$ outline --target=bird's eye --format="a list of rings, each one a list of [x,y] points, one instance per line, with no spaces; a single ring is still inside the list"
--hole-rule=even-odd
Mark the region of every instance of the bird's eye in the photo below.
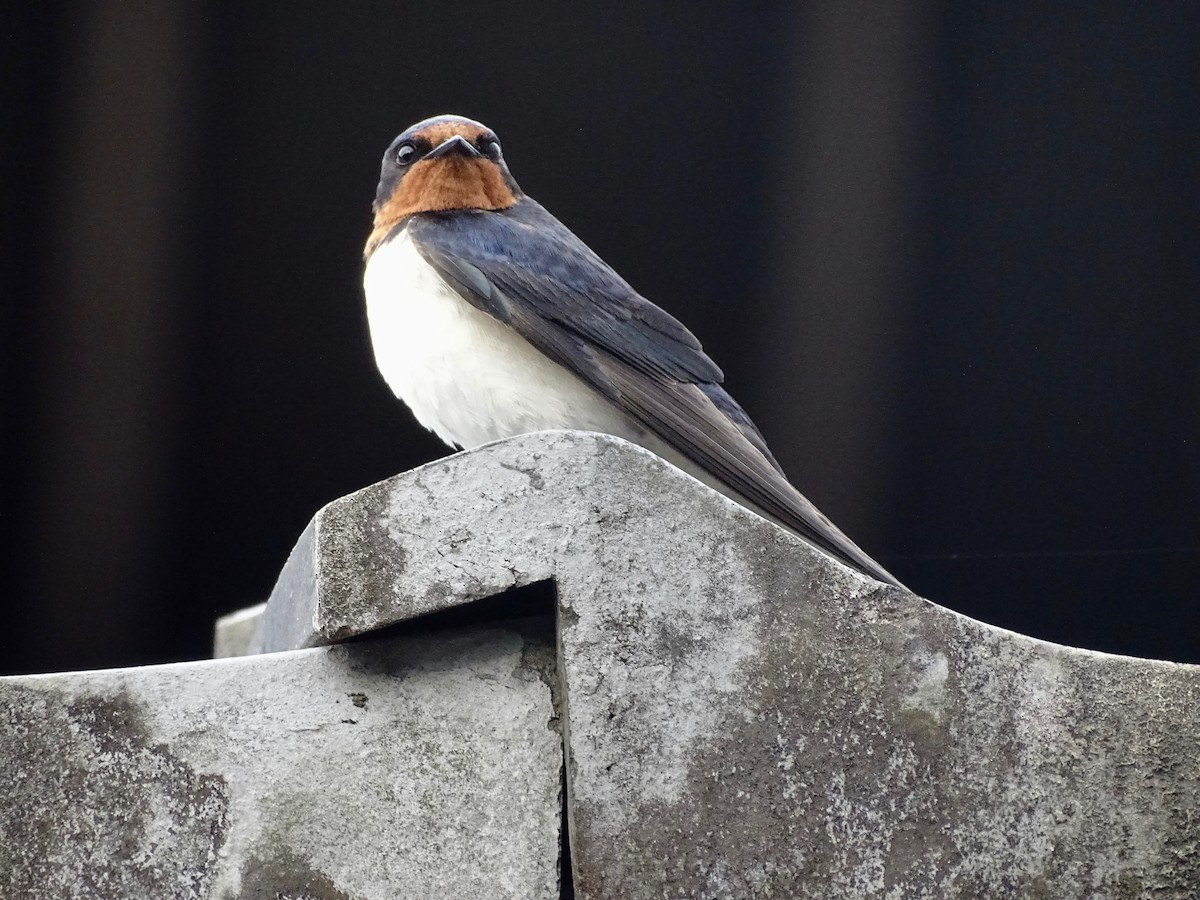
[[[397,163],[403,166],[407,165],[413,162],[417,155],[417,149],[411,142],[405,142],[399,146],[396,152],[396,159]]]
[[[490,157],[498,158],[501,154],[501,146],[498,140],[493,137],[485,139],[485,151]]]

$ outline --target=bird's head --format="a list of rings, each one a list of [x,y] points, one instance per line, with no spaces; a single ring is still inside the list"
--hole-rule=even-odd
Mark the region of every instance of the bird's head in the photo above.
[[[396,223],[408,216],[419,213],[453,210],[501,210],[515,205],[523,194],[508,170],[496,134],[479,122],[455,115],[443,115],[424,120],[410,127],[395,139],[384,154],[375,201],[373,229],[366,248],[367,256],[386,237]]]

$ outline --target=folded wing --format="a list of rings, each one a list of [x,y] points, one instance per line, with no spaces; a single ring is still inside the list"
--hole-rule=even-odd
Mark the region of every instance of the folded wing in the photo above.
[[[525,198],[516,206],[502,212],[444,215],[426,214],[409,226],[417,250],[466,301],[514,328],[531,344],[637,418],[695,464],[795,532],[850,565],[884,582],[899,582],[862,551],[787,481],[758,430],[738,404],[720,387],[723,374],[684,325],[642,297],[571,232],[535,202]]]

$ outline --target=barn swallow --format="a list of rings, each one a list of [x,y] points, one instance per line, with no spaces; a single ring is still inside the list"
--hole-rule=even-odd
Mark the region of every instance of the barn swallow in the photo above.
[[[862,572],[890,585],[900,583],[852,542],[790,484],[750,417],[722,388],[723,374],[683,324],[644,298],[555,217],[522,192],[510,172],[495,133],[479,122],[446,114],[419,122],[395,138],[384,155],[375,201],[373,227],[366,245],[364,284],[370,332],[377,364],[386,382],[422,424],[451,446],[467,448],[523,433],[549,429],[577,429],[611,434],[635,442]]]

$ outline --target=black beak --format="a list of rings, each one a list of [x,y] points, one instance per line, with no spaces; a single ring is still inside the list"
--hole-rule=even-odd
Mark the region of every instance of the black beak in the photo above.
[[[426,154],[425,159],[434,159],[453,154],[457,154],[470,158],[483,156],[470,143],[460,136],[455,136],[448,139]]]

